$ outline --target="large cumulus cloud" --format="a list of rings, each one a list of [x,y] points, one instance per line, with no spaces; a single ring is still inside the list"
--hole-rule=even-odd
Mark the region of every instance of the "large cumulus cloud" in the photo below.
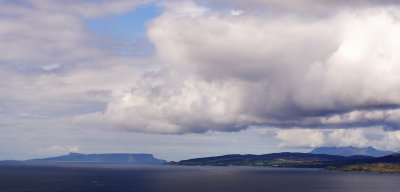
[[[231,131],[239,130],[252,125],[273,125],[281,127],[344,127],[381,125],[391,129],[397,129],[400,99],[400,64],[400,41],[399,8],[387,0],[382,7],[376,3],[372,6],[361,1],[354,1],[355,6],[340,10],[331,15],[322,17],[311,17],[307,14],[293,14],[289,11],[271,14],[229,11],[202,6],[191,2],[166,4],[166,12],[148,24],[148,36],[156,47],[159,62],[164,64],[164,69],[143,75],[142,81],[135,84],[120,97],[109,103],[106,112],[81,117],[80,120],[94,120],[127,130],[174,133],[191,132],[203,132],[208,130]]]

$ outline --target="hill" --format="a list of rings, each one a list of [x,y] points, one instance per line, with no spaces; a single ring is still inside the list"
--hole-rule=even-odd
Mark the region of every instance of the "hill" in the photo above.
[[[202,165],[225,166],[263,166],[286,167],[299,167],[318,168],[322,168],[330,166],[339,165],[351,164],[354,162],[363,162],[368,160],[373,159],[373,157],[367,156],[352,156],[348,157],[335,155],[318,154],[304,153],[291,153],[285,152],[283,153],[276,153],[260,155],[240,155],[236,154],[212,157],[200,158],[185,160],[181,161],[175,164],[182,165]]]
[[[44,158],[38,159],[33,159],[25,161],[27,162],[51,162],[74,163],[114,163],[135,164],[162,164],[167,162],[165,160],[157,159],[153,155],[149,154],[129,154],[125,153],[105,154],[91,154],[73,153],[69,153],[71,154],[55,157]]]
[[[397,152],[389,151],[384,151],[378,150],[372,147],[361,148],[351,147],[318,147],[320,148],[316,148],[309,153],[320,154],[325,154],[334,155],[347,156],[362,155],[367,156],[380,157],[394,154]]]
[[[330,166],[326,168],[325,169],[325,170],[332,171],[336,171],[355,172],[368,172],[387,173],[400,173],[400,164],[396,163],[375,163],[371,164],[362,164],[348,165],[341,167],[337,168],[337,167]]]
[[[360,160],[358,163],[354,162],[354,164],[350,164],[338,166],[332,166],[326,167],[326,170],[335,171],[350,171],[365,172],[369,172],[390,173],[400,173],[400,154],[393,154],[387,156],[365,160]]]
[[[261,155],[242,155],[236,154],[211,157],[200,158],[185,160],[171,164],[185,165],[230,166],[261,166],[284,167],[311,168],[324,168],[325,170],[336,171],[362,171],[386,173],[400,173],[400,154],[394,154],[381,157],[361,156],[345,156],[321,154],[303,153],[289,153],[276,153]]]

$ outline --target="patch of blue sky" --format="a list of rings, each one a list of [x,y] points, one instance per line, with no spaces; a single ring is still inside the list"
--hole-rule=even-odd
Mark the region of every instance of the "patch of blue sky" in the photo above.
[[[198,5],[203,6],[201,7],[211,8],[211,4],[207,1],[202,1],[198,2]]]
[[[115,40],[114,43],[121,44],[118,49],[119,54],[125,55],[135,55],[133,56],[151,54],[152,51],[151,44],[147,39],[146,30],[146,23],[162,14],[163,9],[154,3],[150,3],[139,7],[134,10],[118,15],[112,15],[107,17],[94,19],[86,19],[86,23],[89,28],[95,33],[93,34]],[[137,47],[140,47],[139,51]]]

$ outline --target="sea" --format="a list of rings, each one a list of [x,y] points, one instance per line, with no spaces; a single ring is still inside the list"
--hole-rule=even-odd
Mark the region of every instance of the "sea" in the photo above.
[[[396,192],[400,192],[400,174],[357,173],[353,172],[329,172],[318,169],[290,168],[246,167],[228,167],[194,166],[154,165],[123,165],[101,164],[5,164],[0,164],[0,192],[54,192],[58,191],[67,192],[146,192]]]

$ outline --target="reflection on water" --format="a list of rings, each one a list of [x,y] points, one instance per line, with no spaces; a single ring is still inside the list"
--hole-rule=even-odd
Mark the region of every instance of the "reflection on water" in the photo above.
[[[146,192],[219,192],[247,192],[260,191],[283,192],[343,192],[347,191],[358,192],[393,192],[400,191],[400,175],[396,174],[354,173],[328,172],[312,169],[267,168],[251,167],[198,167],[164,166],[117,165],[61,164],[46,165],[40,164],[32,165],[10,164],[1,164],[0,169],[0,191],[50,191],[123,191]]]

